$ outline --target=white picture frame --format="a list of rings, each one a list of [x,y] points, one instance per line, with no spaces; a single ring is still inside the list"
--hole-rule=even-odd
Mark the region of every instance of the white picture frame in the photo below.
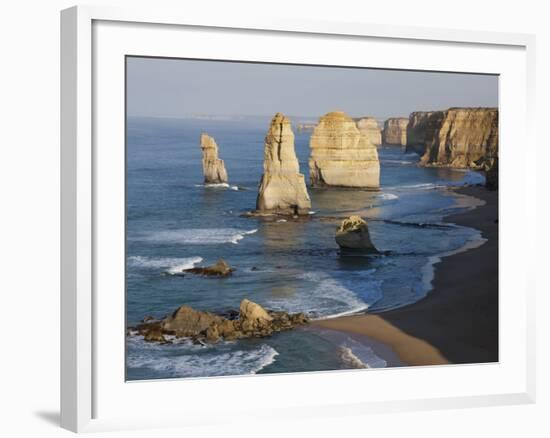
[[[275,422],[282,415],[290,418],[412,410],[527,403],[535,401],[534,275],[529,253],[515,265],[515,273],[509,270],[514,245],[512,231],[517,224],[524,224],[524,241],[535,242],[535,218],[528,208],[515,208],[507,199],[530,201],[534,196],[535,173],[506,153],[507,144],[520,140],[525,147],[524,157],[536,155],[531,125],[534,119],[534,35],[363,24],[239,16],[227,17],[195,15],[192,10],[167,11],[154,9],[134,10],[95,6],[77,6],[61,12],[61,413],[61,427],[77,432],[199,424],[207,418],[199,403],[217,391],[272,391],[274,405],[257,406],[243,399],[227,412],[216,412],[217,421],[223,422],[245,417]],[[215,59],[216,47],[209,47],[204,35],[217,38],[225,32],[251,51],[231,54],[227,58],[280,62],[300,60],[295,53],[271,54],[259,59],[260,42],[302,40],[310,49],[310,62],[346,65],[344,50],[329,54],[316,51],[316,45],[334,42],[334,48],[371,44],[375,59],[369,66],[392,68],[467,71],[477,58],[478,72],[501,74],[501,226],[500,285],[520,292],[513,304],[505,291],[501,293],[501,362],[495,364],[396,369],[364,373],[360,371],[198,379],[134,383],[120,382],[124,335],[108,335],[110,320],[116,333],[125,316],[119,310],[125,294],[117,284],[124,261],[116,250],[106,252],[104,242],[119,242],[124,223],[120,223],[121,180],[124,143],[120,144],[120,105],[124,106],[120,55],[158,53],[159,57],[177,55],[181,47],[162,38],[193,38],[193,49],[187,56],[205,53],[204,58]],[[142,393],[156,398],[176,386],[195,392],[197,405],[171,409],[148,406],[148,416],[131,406],[131,399]],[[439,60],[415,60],[403,56],[385,57],[378,44],[403,50],[441,53]],[[281,393],[292,385],[310,394],[298,403],[285,405]],[[435,381],[433,388],[403,390],[405,382]],[[366,384],[373,393],[347,394],[339,388]],[[437,387],[437,381],[455,380],[455,388]],[[106,222],[102,215],[111,208],[118,211]],[[517,314],[514,328],[508,327],[514,307]],[[518,171],[509,179],[506,171],[515,165]],[[105,150],[115,154],[107,163]],[[388,390],[375,389],[379,380]],[[107,118],[106,105],[115,111]],[[391,391],[387,385],[390,380],[396,383]],[[138,37],[147,31],[147,39]]]

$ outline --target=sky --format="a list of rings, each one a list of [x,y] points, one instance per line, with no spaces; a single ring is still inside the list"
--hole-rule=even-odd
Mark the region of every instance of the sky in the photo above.
[[[498,77],[493,75],[331,67],[173,59],[127,57],[127,116],[184,118],[199,115],[234,116],[271,116],[277,112],[313,120],[330,111],[343,111],[354,117],[373,116],[381,119],[391,117],[407,117],[412,111],[440,110],[455,106],[498,106]]]

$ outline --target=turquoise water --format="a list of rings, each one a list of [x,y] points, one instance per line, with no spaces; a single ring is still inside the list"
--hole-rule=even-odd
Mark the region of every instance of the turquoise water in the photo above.
[[[467,207],[457,203],[457,196],[448,190],[447,186],[483,182],[483,177],[475,172],[417,167],[417,154],[405,154],[397,147],[380,146],[381,174],[381,191],[334,189],[309,189],[313,213],[308,221],[269,222],[256,218],[241,217],[244,212],[254,209],[263,158],[263,141],[270,119],[257,118],[238,121],[218,121],[130,118],[127,126],[127,322],[131,326],[147,315],[160,318],[184,303],[200,310],[219,311],[237,309],[241,300],[247,298],[271,309],[306,312],[311,318],[323,318],[363,311],[381,312],[415,302],[429,293],[429,265],[434,256],[457,250],[481,237],[477,230],[441,223],[443,216]],[[307,328],[277,334],[271,338],[245,340],[202,347],[183,341],[170,345],[147,344],[136,336],[128,337],[127,376],[128,380],[343,369],[350,366],[342,353],[346,348],[370,367],[383,367],[392,362],[377,354],[366,344],[341,334]],[[334,240],[335,230],[340,217],[359,214],[368,220],[373,243],[386,254],[382,256],[342,256]],[[201,153],[198,142],[203,130],[216,138],[229,175],[229,187],[203,187]],[[199,264],[211,264],[222,257],[237,270],[231,278],[221,279],[172,275],[184,268]],[[309,132],[296,133],[296,149],[302,172],[308,176]]]

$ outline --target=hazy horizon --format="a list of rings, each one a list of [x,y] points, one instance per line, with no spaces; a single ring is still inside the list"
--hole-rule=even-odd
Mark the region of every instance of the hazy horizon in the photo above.
[[[466,73],[454,73],[295,65],[132,57],[127,57],[127,116],[135,117],[185,118],[211,116],[224,118],[241,117],[270,117],[277,112],[302,119],[316,119],[327,112],[341,110],[353,117],[372,116],[382,120],[391,117],[408,117],[412,111],[442,110],[452,107],[498,107],[498,76]]]

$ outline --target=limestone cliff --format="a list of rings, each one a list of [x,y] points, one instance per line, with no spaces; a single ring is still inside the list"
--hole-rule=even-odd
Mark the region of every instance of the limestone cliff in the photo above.
[[[202,133],[200,139],[200,145],[203,155],[202,161],[204,178],[204,182],[208,184],[212,184],[227,183],[228,179],[227,173],[224,165],[224,161],[218,158],[218,147],[213,137],[211,137],[205,133]]]
[[[379,188],[380,168],[376,146],[369,141],[367,137],[360,132],[352,118],[342,112],[331,112],[321,117],[319,123],[314,130],[310,139],[311,154],[309,159],[310,177],[312,186],[317,187],[331,186],[373,188]]]
[[[406,141],[406,152],[415,152],[421,156],[424,154],[426,146],[426,138],[432,138],[434,134],[434,130],[439,128],[443,115],[443,111],[418,111],[410,114],[409,121],[407,126]]]
[[[398,145],[405,146],[407,141],[406,138],[407,131],[407,127],[409,120],[408,118],[389,118],[384,122],[383,137],[382,139],[384,144],[393,145]]]
[[[294,147],[294,136],[291,126],[290,120],[281,113],[277,113],[273,118],[265,138],[264,149],[264,172],[260,183],[256,206],[256,211],[260,213],[289,214],[308,214],[311,207],[311,202],[306,188],[304,176],[299,173],[299,166]]]
[[[356,119],[355,120],[358,128],[360,132],[366,136],[370,142],[377,146],[381,144],[382,140],[381,131],[377,120],[373,117],[364,117]]]
[[[498,157],[496,157],[490,165],[486,166],[486,173],[485,171],[486,179],[486,187],[490,189],[494,189],[494,190],[498,189]]]
[[[498,108],[451,108],[441,113],[438,119],[432,121],[437,127],[431,131],[426,132],[425,151],[421,159],[421,164],[428,166],[439,166],[481,169],[489,170],[498,156]]]

